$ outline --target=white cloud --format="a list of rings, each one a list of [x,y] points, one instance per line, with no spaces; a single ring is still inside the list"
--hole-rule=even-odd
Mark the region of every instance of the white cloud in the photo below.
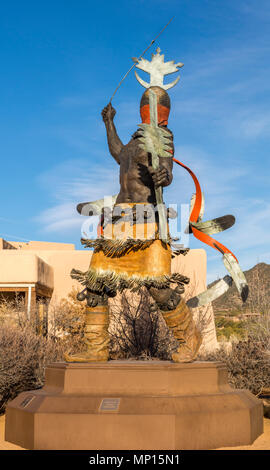
[[[53,194],[53,198],[63,201],[74,201],[77,203],[87,200],[99,199],[104,196],[104,191],[108,194],[114,194],[119,187],[118,178],[118,172],[119,168],[117,163],[110,157],[106,158],[102,152],[100,156],[96,151],[96,163],[81,158],[64,161],[38,176],[39,183],[48,191]]]
[[[79,229],[84,222],[85,218],[77,213],[76,206],[78,203],[91,201],[115,194],[119,193],[118,172],[118,165],[113,163],[92,165],[88,162],[82,159],[72,160],[60,164],[39,176],[39,181],[45,190],[49,192],[53,199],[60,202],[50,208],[43,211],[35,219],[41,226],[42,231],[63,233],[65,231],[75,229]]]
[[[66,203],[64,204],[59,204],[44,211],[35,219],[42,227],[42,232],[57,232],[64,235],[66,231],[75,228],[80,228],[82,222],[78,214],[76,214],[76,208],[74,204],[70,203]]]
[[[253,0],[240,0],[242,1],[235,2],[235,3],[234,7],[242,13],[244,13],[247,15],[251,16],[253,20],[257,17],[260,21],[264,20],[268,22],[270,17],[270,8],[268,0],[260,0],[260,2],[259,3]]]
[[[224,44],[222,53],[213,46],[212,50],[192,58],[187,64],[183,77],[183,85],[178,87],[174,92],[172,110],[179,122],[179,116],[184,124],[186,120],[190,126],[198,125],[206,132],[231,136],[241,141],[248,139],[256,139],[261,136],[269,137],[270,121],[268,101],[270,86],[270,82],[268,78],[270,73],[269,56],[270,47],[262,41],[256,41],[255,45],[249,43],[239,44],[235,40],[232,44]],[[181,135],[181,125],[178,131]]]
[[[241,125],[241,129],[244,135],[245,136],[251,138],[256,138],[260,136],[269,136],[270,134],[270,113],[265,113],[262,111],[263,112],[257,115],[257,116],[253,114],[250,114],[250,116],[242,121]]]
[[[247,164],[245,167],[235,164],[224,164],[223,158],[216,158],[194,146],[178,146],[175,150],[175,156],[192,170],[198,178],[201,188],[205,195],[206,209],[205,214],[210,217],[216,217],[218,212],[229,208],[230,204],[235,205],[235,200],[239,191],[239,181],[243,178],[248,178],[252,171]],[[195,191],[195,187],[192,178],[186,170],[179,167],[175,162],[174,167],[174,179],[172,184],[166,191],[166,195],[171,202],[184,202],[189,201],[191,196]]]

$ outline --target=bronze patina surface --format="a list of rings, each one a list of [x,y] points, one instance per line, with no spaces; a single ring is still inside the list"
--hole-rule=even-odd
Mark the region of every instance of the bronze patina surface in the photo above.
[[[171,104],[166,90],[177,83],[178,79],[168,86],[163,83],[164,76],[178,70],[183,64],[174,64],[174,61],[164,62],[164,56],[158,48],[150,63],[144,59],[137,60],[137,67],[150,73],[150,82],[140,101],[140,112],[142,121],[126,146],[121,140],[117,132],[114,122],[116,111],[110,102],[101,112],[105,126],[109,150],[112,156],[120,166],[120,190],[118,195],[113,197],[114,207],[108,211],[108,207],[103,207],[100,236],[95,240],[82,240],[82,244],[95,249],[87,272],[72,269],[71,276],[81,282],[85,289],[78,296],[79,300],[86,300],[89,307],[95,308],[108,305],[108,298],[125,289],[137,290],[143,287],[147,288],[154,301],[154,307],[164,313],[164,319],[177,338],[183,322],[182,330],[187,332],[186,323],[189,316],[188,340],[189,348],[185,349],[185,332],[178,343],[182,353],[174,355],[174,361],[193,361],[201,343],[201,337],[194,324],[191,312],[185,304],[185,316],[176,313],[178,325],[168,324],[166,312],[174,311],[180,303],[184,285],[190,281],[180,274],[171,273],[171,260],[173,256],[186,253],[186,250],[172,251],[173,244],[168,229],[168,213],[163,202],[163,188],[171,184],[173,177],[172,173],[174,149],[173,134],[167,127]],[[146,208],[138,219],[137,206],[153,207],[152,213]],[[82,214],[84,206],[91,203],[80,203],[77,210]],[[71,357],[67,355],[67,360],[80,362],[77,355]],[[99,209],[103,205],[96,200],[93,207]],[[190,342],[190,334],[193,334],[194,341]],[[87,324],[92,322],[90,313]],[[99,359],[104,361],[104,353]]]

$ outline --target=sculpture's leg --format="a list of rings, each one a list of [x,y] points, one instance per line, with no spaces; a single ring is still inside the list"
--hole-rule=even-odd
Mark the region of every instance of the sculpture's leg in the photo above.
[[[202,341],[201,335],[196,326],[191,312],[179,293],[179,289],[160,289],[150,288],[150,293],[156,302],[159,309],[162,314],[165,321],[170,330],[173,332],[174,337],[178,340],[179,344],[177,351],[172,354],[172,360],[175,362],[191,362],[195,359]]]
[[[85,321],[84,342],[85,350],[76,354],[65,353],[64,357],[67,362],[89,362],[108,361],[109,355],[109,339],[108,328],[109,324],[108,305],[108,301],[106,298],[102,303],[92,307],[87,306],[85,312]]]

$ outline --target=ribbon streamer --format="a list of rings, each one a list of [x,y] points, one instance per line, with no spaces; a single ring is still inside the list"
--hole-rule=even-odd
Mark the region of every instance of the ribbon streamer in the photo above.
[[[187,170],[190,174],[195,184],[196,191],[195,200],[194,206],[191,212],[189,222],[197,223],[199,218],[202,205],[202,193],[200,185],[198,180],[196,176],[191,169],[178,160],[173,157],[173,161],[179,165]],[[238,263],[236,256],[226,247],[219,242],[208,235],[200,231],[191,225],[192,233],[199,240],[217,250],[223,254],[230,253],[235,259]]]

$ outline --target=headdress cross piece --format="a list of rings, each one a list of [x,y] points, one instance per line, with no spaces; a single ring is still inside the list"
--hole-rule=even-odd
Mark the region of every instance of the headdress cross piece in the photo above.
[[[139,76],[135,70],[135,76],[138,81],[144,88],[148,88],[152,86],[158,86],[166,90],[170,89],[177,84],[180,78],[179,76],[172,82],[168,84],[163,84],[164,76],[180,71],[179,70],[184,64],[180,62],[176,63],[173,61],[164,62],[164,54],[160,54],[161,50],[157,47],[156,54],[152,54],[152,60],[148,61],[147,59],[141,58],[142,59],[132,58],[135,63],[137,62],[136,68],[140,69],[150,74],[150,83],[148,83],[139,77]]]

